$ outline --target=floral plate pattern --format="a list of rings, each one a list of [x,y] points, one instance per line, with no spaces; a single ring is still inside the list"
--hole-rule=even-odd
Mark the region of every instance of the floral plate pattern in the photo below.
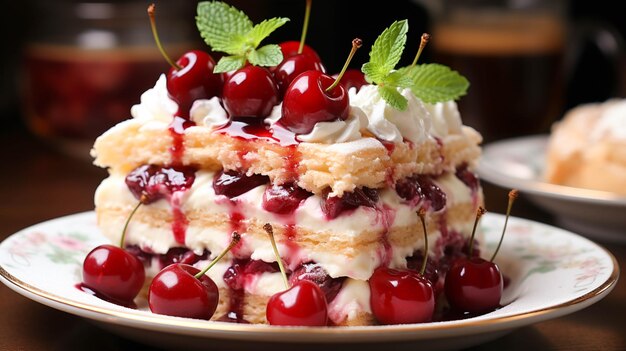
[[[276,343],[309,345],[322,343],[331,348],[375,342],[398,343],[406,346],[419,341],[420,350],[444,350],[470,346],[496,338],[516,328],[574,312],[590,305],[608,294],[614,286],[619,275],[619,269],[613,256],[602,247],[584,238],[560,229],[523,219],[511,218],[503,246],[497,259],[502,271],[510,278],[510,283],[504,291],[502,308],[481,316],[460,320],[419,324],[357,327],[323,327],[319,328],[279,327],[260,325],[245,325],[204,321],[157,315],[149,312],[145,299],[137,297],[138,309],[130,309],[106,302],[83,292],[75,286],[81,282],[82,259],[93,247],[107,242],[97,227],[94,212],[87,212],[48,221],[25,229],[11,236],[0,244],[0,280],[10,288],[31,299],[54,308],[92,320],[107,329],[133,339],[152,344],[184,346],[198,348],[221,345],[262,348]],[[482,218],[484,256],[495,248],[504,222],[504,216],[489,213]]]

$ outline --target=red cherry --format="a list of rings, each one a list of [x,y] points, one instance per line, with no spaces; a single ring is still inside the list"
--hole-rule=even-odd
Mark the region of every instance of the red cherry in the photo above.
[[[328,193],[324,193],[320,206],[327,219],[334,219],[346,211],[352,210],[362,206],[373,208],[376,208],[379,197],[378,190],[365,187],[361,188],[357,188],[352,192],[345,192],[342,197],[329,197]]]
[[[299,54],[298,52],[300,44],[300,41],[287,41],[279,44],[282,53],[284,58],[285,59]],[[322,62],[320,58],[316,51],[309,46],[305,43],[301,54],[308,56],[318,62]]]
[[[292,213],[299,207],[300,203],[312,195],[311,193],[299,187],[293,183],[287,183],[289,184],[275,185],[275,184],[266,188],[263,195],[262,207],[267,211],[279,214],[287,214]]]
[[[344,74],[339,83],[339,84],[343,86],[346,91],[353,87],[358,91],[363,86],[368,84],[363,73],[359,70],[355,69],[348,69]],[[336,79],[338,76],[338,74],[331,76]]]
[[[222,87],[222,75],[213,73],[215,62],[211,56],[207,53],[199,50],[194,50],[185,53],[176,63],[180,68],[172,67],[167,76],[167,89],[171,98],[179,104],[179,115],[185,118],[189,118],[189,111],[194,101],[200,99],[207,99],[219,95]]]
[[[349,102],[348,95],[342,86],[337,86],[333,89],[329,91],[324,91],[335,82],[330,76],[326,75],[319,71],[308,71],[301,74],[290,84],[285,93],[282,109],[282,115],[279,121],[285,128],[295,133],[304,134],[310,133],[316,123],[325,121],[344,120],[348,118],[349,112]]]
[[[137,295],[143,286],[145,278],[144,266],[138,258],[119,247],[111,245],[100,245],[88,253],[83,263],[83,284],[87,287],[107,298],[125,305],[129,304]]]
[[[495,309],[499,306],[503,288],[503,279],[498,266],[494,263],[478,257],[473,257],[469,258],[463,258],[455,260],[446,275],[444,286],[445,294],[451,306],[458,311],[474,313],[483,313],[491,311]]]
[[[263,175],[255,174],[249,176],[245,173],[232,170],[222,170],[214,175],[213,188],[216,195],[223,195],[229,198],[233,198],[249,191],[250,190],[259,186],[270,182],[269,177]]]
[[[231,117],[267,117],[271,112],[273,107],[279,102],[277,86],[271,74],[267,69],[257,66],[246,66],[233,73],[224,84],[222,96],[224,107]]]
[[[299,280],[288,289],[284,291],[277,293],[269,299],[266,310],[266,316],[270,325],[294,326],[326,326],[328,321],[327,304],[325,296],[317,284],[307,280]]]
[[[154,313],[173,316],[201,319],[209,320],[213,315],[217,307],[219,300],[219,292],[215,283],[208,276],[202,275],[199,279],[194,276],[201,271],[194,267],[184,264],[172,264],[159,272],[154,278],[150,286],[148,298],[150,310]]]
[[[397,324],[418,323],[430,321],[432,318],[435,306],[435,302],[433,288],[430,281],[416,272],[409,270],[397,270],[384,267],[380,267],[375,270],[369,281],[371,293],[370,302],[373,314],[380,323],[385,324]]]
[[[304,54],[297,54],[286,58],[277,66],[273,72],[274,76],[279,88],[280,96],[283,96],[288,86],[297,76],[306,71],[313,70],[325,73],[326,69],[319,60],[317,60],[312,56]]]
[[[143,204],[148,204],[172,195],[175,191],[182,191],[191,188],[195,180],[195,169],[188,166],[179,166],[165,167],[153,165],[143,165],[136,168],[126,176],[125,182],[130,192],[134,195],[137,200],[142,199]]]

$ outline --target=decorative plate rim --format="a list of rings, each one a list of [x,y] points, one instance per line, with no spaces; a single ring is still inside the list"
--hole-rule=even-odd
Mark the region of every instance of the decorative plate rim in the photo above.
[[[350,343],[350,338],[332,338],[340,335],[363,338],[359,341],[378,340],[382,333],[394,333],[391,339],[399,341],[404,340],[438,339],[450,336],[448,332],[455,331],[454,337],[474,334],[477,328],[490,327],[480,332],[496,332],[538,322],[560,311],[562,315],[579,310],[595,302],[610,292],[616,284],[620,273],[618,262],[612,253],[602,246],[590,240],[566,230],[523,218],[510,217],[516,221],[527,222],[577,237],[585,241],[587,245],[593,245],[610,259],[612,266],[611,272],[607,279],[594,289],[573,299],[542,308],[519,312],[509,315],[476,320],[472,318],[451,321],[416,324],[375,326],[290,327],[238,324],[190,319],[167,316],[139,314],[135,311],[115,310],[102,306],[94,305],[66,298],[34,286],[14,276],[0,265],[0,281],[16,292],[30,299],[59,310],[100,322],[114,323],[111,318],[119,319],[118,324],[133,326],[140,329],[168,331],[178,333],[224,339],[239,339],[242,333],[248,334],[252,340],[262,340],[269,336],[286,335],[297,335],[304,331],[309,335],[326,335],[329,339],[307,337],[303,342],[330,343]],[[76,216],[92,214],[93,210],[53,219],[40,223],[39,225]],[[202,332],[222,332],[227,334],[207,335]],[[503,216],[499,214],[487,213],[487,216]],[[579,307],[574,310],[563,310],[574,306]],[[19,235],[32,226],[12,235]],[[92,313],[88,316],[75,310]],[[533,321],[525,323],[515,323],[530,319]],[[173,331],[167,328],[177,328],[183,330]],[[412,334],[415,332],[435,332],[431,333]],[[289,338],[289,342],[298,342],[298,340]],[[398,335],[405,335],[404,339]],[[266,337],[261,338],[259,334]]]

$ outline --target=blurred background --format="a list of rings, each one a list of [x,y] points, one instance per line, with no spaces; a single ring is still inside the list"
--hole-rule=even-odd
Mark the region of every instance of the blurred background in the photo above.
[[[416,51],[421,33],[428,30],[433,36],[420,61],[445,63],[466,76],[471,82],[470,92],[459,101],[464,121],[480,130],[488,141],[519,135],[547,132],[551,123],[560,118],[565,110],[582,103],[626,96],[626,60],[623,51],[623,38],[626,34],[626,22],[621,14],[621,3],[616,1],[464,0],[397,0],[375,3],[352,0],[314,0],[307,44],[316,49],[331,74],[340,70],[354,37],[361,37],[365,43],[351,64],[355,69],[367,61],[369,48],[379,33],[396,19],[409,18],[410,29],[407,46],[402,64],[409,64]],[[0,79],[0,118],[3,126],[0,137],[18,134],[34,135],[67,151],[88,159],[86,152],[95,137],[115,123],[129,117],[129,109],[168,67],[153,43],[146,8],[150,1],[112,1],[106,2],[26,0],[6,3],[0,15],[0,29],[8,50],[3,50]],[[175,57],[188,48],[207,49],[196,31],[194,18],[196,1],[157,1],[157,27],[169,53]],[[229,2],[247,13],[255,23],[272,16],[286,16],[292,20],[272,35],[268,41],[299,40],[305,1],[283,0],[230,0]]]

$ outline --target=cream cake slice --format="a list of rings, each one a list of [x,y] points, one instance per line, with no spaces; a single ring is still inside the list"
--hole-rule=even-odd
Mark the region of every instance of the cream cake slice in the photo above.
[[[262,123],[247,123],[245,119],[230,120],[217,100],[196,102],[190,113],[196,123],[175,136],[165,119],[151,118],[136,111],[157,110],[160,103],[146,98],[149,94],[163,95],[166,88],[162,77],[132,110],[133,118],[114,127],[95,141],[93,152],[97,164],[108,168],[110,174],[97,189],[95,199],[98,222],[104,234],[114,242],[119,240],[125,221],[144,193],[154,194],[137,211],[127,229],[126,248],[144,260],[151,277],[167,264],[182,262],[202,267],[229,244],[231,232],[238,231],[243,239],[226,258],[208,273],[220,289],[220,303],[214,319],[265,323],[265,305],[270,296],[285,289],[263,224],[269,223],[274,227],[280,255],[288,267],[290,280],[309,279],[319,284],[328,299],[330,321],[336,325],[365,325],[377,323],[369,305],[369,278],[377,267],[416,268],[423,255],[423,231],[416,210],[426,209],[427,234],[431,244],[429,254],[436,290],[440,293],[446,266],[453,258],[461,255],[469,237],[476,211],[483,201],[480,184],[472,170],[480,154],[480,135],[472,129],[462,125],[454,102],[428,105],[409,95],[413,103],[422,107],[417,111],[385,111],[426,126],[419,137],[402,135],[401,126],[380,126],[381,117],[366,113],[368,101],[360,96],[374,94],[372,85],[351,92],[352,100],[363,105],[351,104],[351,120],[360,119],[357,135],[339,142],[304,142],[282,127],[270,116]],[[175,137],[181,139],[182,153],[171,152]],[[367,128],[378,122],[378,128]]]
[[[407,20],[393,22],[373,44],[369,62],[358,72],[358,84],[342,77],[361,41],[355,38],[347,63],[336,79],[327,74],[316,52],[302,43],[289,42],[257,48],[263,39],[289,19],[274,18],[255,25],[240,11],[219,1],[199,2],[196,20],[201,36],[213,50],[226,52],[217,64],[206,51],[189,51],[175,62],[167,75],[162,75],[131,110],[132,118],[111,128],[96,140],[92,152],[96,165],[108,169],[109,175],[95,191],[95,208],[100,229],[113,242],[121,242],[131,262],[142,261],[149,286],[148,300],[151,311],[176,316],[210,319],[227,322],[290,325],[365,325],[424,322],[435,316],[430,311],[418,320],[385,322],[372,301],[381,295],[371,293],[377,272],[398,270],[418,276],[433,310],[435,297],[441,295],[447,269],[454,259],[479,253],[470,242],[476,213],[483,202],[481,185],[473,170],[480,155],[481,135],[463,124],[455,100],[464,94],[469,84],[464,77],[444,66],[415,64],[429,36],[425,36],[413,65],[395,69],[406,43]],[[291,287],[305,287],[317,297],[303,309],[316,304],[315,321],[284,315],[276,321],[273,300]],[[199,298],[217,302],[217,312],[177,311],[192,304],[188,300],[171,305],[171,285],[185,296],[201,284]],[[179,279],[161,278],[164,271],[192,283],[178,284]],[[149,10],[157,44],[157,39],[153,5]],[[208,297],[207,289],[220,291]],[[204,275],[202,270],[216,262]]]

